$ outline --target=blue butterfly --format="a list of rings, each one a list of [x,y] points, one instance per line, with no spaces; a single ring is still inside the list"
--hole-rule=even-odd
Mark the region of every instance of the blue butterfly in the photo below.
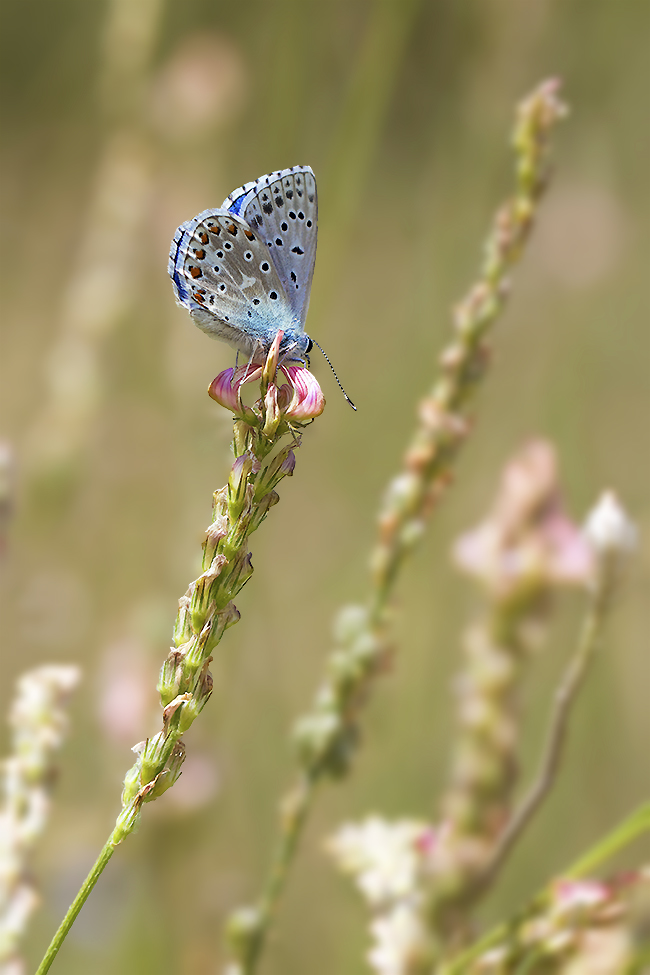
[[[317,240],[317,189],[313,172],[309,166],[296,166],[260,177],[233,191],[218,209],[204,211],[178,228],[171,244],[168,268],[177,302],[188,310],[196,324],[210,335],[224,340],[250,359],[263,360],[280,329],[284,334],[280,348],[283,359],[306,361],[314,343],[304,331],[314,269]]]

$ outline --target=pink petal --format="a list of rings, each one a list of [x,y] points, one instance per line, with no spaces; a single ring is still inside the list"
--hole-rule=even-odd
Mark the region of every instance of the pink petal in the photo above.
[[[246,365],[235,369],[231,367],[223,371],[213,380],[208,390],[209,396],[225,408],[240,416],[244,415],[246,411],[240,399],[240,390],[245,383],[260,379],[263,367]]]
[[[314,375],[304,366],[283,365],[281,368],[289,381],[289,389],[293,389],[293,395],[288,407],[283,411],[286,417],[300,421],[309,419],[320,415],[325,407],[325,400],[319,384]]]

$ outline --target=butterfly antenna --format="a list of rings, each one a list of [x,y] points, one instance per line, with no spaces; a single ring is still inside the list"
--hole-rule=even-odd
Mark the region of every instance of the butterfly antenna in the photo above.
[[[329,358],[317,341],[311,339],[312,343],[318,347],[329,365],[334,375],[335,379],[345,398],[354,411],[358,410],[347,394],[341,383]]]

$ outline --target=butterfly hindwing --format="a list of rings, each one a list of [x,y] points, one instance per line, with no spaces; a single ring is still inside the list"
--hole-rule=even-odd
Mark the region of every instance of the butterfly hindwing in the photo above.
[[[170,253],[169,272],[173,280],[178,301],[185,306],[202,329],[229,342],[248,355],[258,343],[266,348],[279,329],[288,330],[296,325],[290,302],[266,241],[249,225],[248,221],[224,208],[205,211],[180,227],[175,235]]]

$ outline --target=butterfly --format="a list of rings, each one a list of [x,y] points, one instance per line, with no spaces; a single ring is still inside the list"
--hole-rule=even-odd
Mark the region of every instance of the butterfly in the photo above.
[[[318,203],[315,177],[309,166],[295,166],[265,175],[234,190],[218,209],[206,210],[178,228],[172,240],[168,268],[178,303],[189,311],[195,323],[209,335],[224,340],[251,360],[263,361],[279,330],[284,332],[279,351],[285,360],[307,361],[314,343],[304,330],[316,257]]]

